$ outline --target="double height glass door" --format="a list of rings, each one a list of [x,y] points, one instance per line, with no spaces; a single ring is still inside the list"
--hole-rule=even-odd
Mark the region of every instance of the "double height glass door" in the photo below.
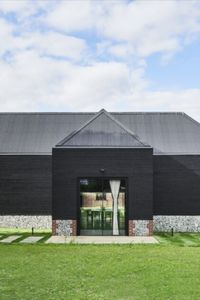
[[[88,178],[80,179],[80,235],[125,235],[125,208],[126,188],[124,179],[116,179]]]

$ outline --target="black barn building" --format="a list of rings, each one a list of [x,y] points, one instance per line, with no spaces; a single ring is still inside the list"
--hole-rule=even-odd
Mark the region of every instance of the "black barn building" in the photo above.
[[[200,231],[200,127],[199,123],[183,113],[110,113],[103,110],[97,113],[0,113],[0,226],[48,228],[52,227],[53,234],[58,235],[151,235],[154,231],[169,231],[172,227],[177,231],[184,231],[195,232]]]

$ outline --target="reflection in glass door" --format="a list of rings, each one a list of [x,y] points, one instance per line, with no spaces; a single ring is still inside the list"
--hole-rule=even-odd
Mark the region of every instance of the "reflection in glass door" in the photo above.
[[[92,179],[84,178],[80,180],[80,235],[125,235],[125,179],[106,179],[96,178]]]

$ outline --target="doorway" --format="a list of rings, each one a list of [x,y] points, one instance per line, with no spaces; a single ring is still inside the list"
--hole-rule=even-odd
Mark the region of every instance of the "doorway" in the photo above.
[[[107,179],[103,178],[82,178],[79,183],[80,189],[80,235],[91,235],[96,236],[101,235],[105,235],[109,236],[114,235],[125,235],[125,213],[126,191],[126,179],[119,179],[111,178]]]

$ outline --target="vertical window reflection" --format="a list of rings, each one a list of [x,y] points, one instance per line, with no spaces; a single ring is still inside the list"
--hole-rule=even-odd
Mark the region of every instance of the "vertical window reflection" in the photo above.
[[[96,178],[92,179],[84,178],[80,180],[80,235],[125,235],[125,179],[106,179]],[[117,185],[116,184],[117,180],[120,188],[116,190]],[[113,213],[113,207],[115,210],[115,216]],[[118,196],[113,197],[115,192]],[[113,188],[111,189],[112,184]]]

